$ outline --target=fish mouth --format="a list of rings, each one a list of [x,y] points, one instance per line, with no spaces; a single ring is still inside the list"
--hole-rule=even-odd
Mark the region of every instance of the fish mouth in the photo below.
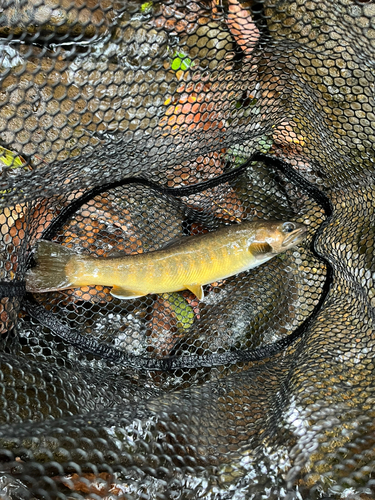
[[[284,240],[282,244],[282,247],[294,246],[304,239],[305,236],[307,232],[307,228],[305,226],[301,226],[303,227],[298,228],[288,235]]]

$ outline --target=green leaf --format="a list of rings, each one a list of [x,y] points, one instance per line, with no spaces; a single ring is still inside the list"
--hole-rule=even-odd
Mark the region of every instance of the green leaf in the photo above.
[[[171,68],[175,71],[181,70],[184,71],[188,69],[194,65],[194,63],[188,56],[181,52],[175,52],[173,56],[173,59],[171,64]]]
[[[191,307],[186,301],[183,296],[178,293],[175,292],[171,293],[167,293],[161,294],[163,299],[167,301],[177,320],[177,327],[180,329],[187,330],[193,325],[195,317],[193,310]]]
[[[22,158],[15,153],[7,149],[0,146],[0,162],[9,167],[14,168],[18,168],[22,166],[25,162]]]
[[[145,14],[149,14],[152,11],[153,7],[153,2],[151,1],[147,1],[149,2],[144,2],[141,6],[140,11],[141,9],[141,13]]]

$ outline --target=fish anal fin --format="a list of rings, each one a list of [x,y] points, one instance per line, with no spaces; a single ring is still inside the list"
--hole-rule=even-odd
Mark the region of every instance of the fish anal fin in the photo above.
[[[202,285],[198,284],[190,284],[185,286],[185,287],[197,296],[198,300],[202,300],[204,297],[204,293]]]
[[[113,286],[113,287],[110,292],[112,296],[113,296],[120,299],[133,299],[144,296],[145,295],[143,292],[128,290],[118,286]]]
[[[254,242],[249,246],[249,250],[254,256],[255,257],[260,256],[264,256],[265,254],[272,253],[273,251],[272,247],[266,242]]]

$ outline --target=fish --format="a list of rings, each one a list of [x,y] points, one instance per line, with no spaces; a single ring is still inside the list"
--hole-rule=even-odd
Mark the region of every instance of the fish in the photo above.
[[[40,240],[37,245],[34,257],[38,265],[26,272],[26,288],[29,292],[36,293],[55,291],[91,285],[101,285],[111,287],[111,295],[121,299],[133,299],[150,294],[158,294],[175,292],[187,289],[194,293],[199,300],[203,300],[204,296],[203,286],[229,277],[258,266],[303,241],[307,231],[306,225],[289,221],[246,221],[239,224],[228,225],[210,233],[184,237],[170,242],[165,247],[145,253],[104,257],[96,257],[76,253],[71,249],[54,242]]]

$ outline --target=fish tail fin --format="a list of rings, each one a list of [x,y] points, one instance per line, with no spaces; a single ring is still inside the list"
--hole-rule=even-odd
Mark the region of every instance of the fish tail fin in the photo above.
[[[74,287],[74,285],[69,279],[66,274],[66,266],[69,260],[76,255],[73,251],[59,244],[44,240],[40,240],[37,245],[37,249],[34,255],[37,265],[26,273],[26,289],[30,292],[37,293],[65,289]]]

